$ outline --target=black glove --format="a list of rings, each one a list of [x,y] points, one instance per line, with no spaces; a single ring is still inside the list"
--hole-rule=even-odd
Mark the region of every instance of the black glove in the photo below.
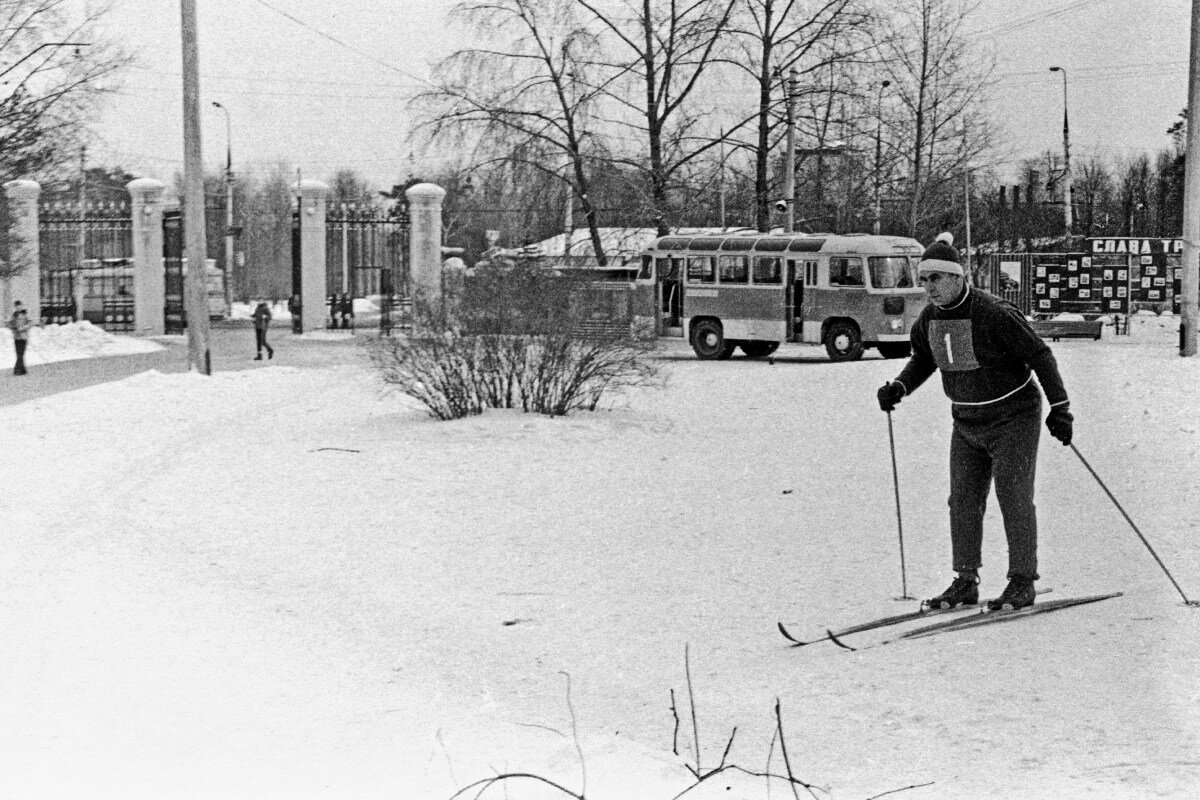
[[[906,393],[905,387],[897,381],[893,381],[883,385],[878,391],[877,396],[881,411],[890,412],[900,403],[901,399]]]
[[[1069,403],[1052,407],[1046,420],[1046,425],[1052,436],[1058,440],[1065,446],[1071,443],[1073,431],[1073,417],[1069,410]]]

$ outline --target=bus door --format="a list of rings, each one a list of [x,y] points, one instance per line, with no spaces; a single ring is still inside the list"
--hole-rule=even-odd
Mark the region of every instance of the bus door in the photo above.
[[[797,267],[797,261],[790,258],[785,261],[785,309],[786,331],[788,341],[796,341],[798,330],[797,321],[798,313],[803,297],[803,285],[797,283],[796,277]]]
[[[818,262],[815,258],[801,261],[789,260],[789,287],[792,305],[789,315],[789,331],[793,341],[801,342],[805,340],[803,334],[803,325],[806,318],[806,310],[812,307],[812,298],[805,290],[816,288],[818,277]]]
[[[679,256],[658,256],[655,264],[658,290],[656,300],[660,322],[660,335],[666,336],[683,337],[682,319],[683,297],[684,286],[682,276],[684,259]]]

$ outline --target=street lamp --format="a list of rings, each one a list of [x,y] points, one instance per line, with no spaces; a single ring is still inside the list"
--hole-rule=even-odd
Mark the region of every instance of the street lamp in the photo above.
[[[874,212],[873,233],[879,236],[881,225],[881,139],[882,117],[882,100],[883,92],[890,84],[890,80],[884,80],[880,83],[877,100],[877,127],[875,147],[874,204]]]
[[[1063,182],[1064,221],[1068,238],[1073,234],[1072,183],[1072,177],[1070,161],[1070,147],[1068,109],[1067,78],[1067,70],[1059,66],[1052,66],[1048,69],[1052,72],[1061,72],[1063,79],[1063,104],[1064,108],[1063,121],[1063,141],[1064,159]]]
[[[212,106],[223,112],[225,117],[227,132],[227,154],[225,174],[226,194],[225,265],[225,296],[227,309],[231,300],[231,284],[234,262],[233,194],[233,181],[231,147],[231,120],[229,110],[219,102],[213,101]]]

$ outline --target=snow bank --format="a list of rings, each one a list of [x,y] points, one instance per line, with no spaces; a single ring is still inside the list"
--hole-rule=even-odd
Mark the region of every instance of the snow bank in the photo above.
[[[26,352],[26,365],[34,365],[60,361],[154,352],[163,349],[162,345],[150,339],[110,333],[88,321],[80,321],[63,325],[36,326],[31,330]],[[12,334],[8,327],[0,328],[0,348],[8,368],[12,367],[14,355]]]

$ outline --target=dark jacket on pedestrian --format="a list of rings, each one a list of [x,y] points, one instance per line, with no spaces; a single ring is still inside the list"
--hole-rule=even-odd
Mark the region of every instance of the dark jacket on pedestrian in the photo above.
[[[260,302],[254,311],[252,315],[256,329],[261,330],[266,330],[269,326],[272,317],[272,313],[266,302]]]

